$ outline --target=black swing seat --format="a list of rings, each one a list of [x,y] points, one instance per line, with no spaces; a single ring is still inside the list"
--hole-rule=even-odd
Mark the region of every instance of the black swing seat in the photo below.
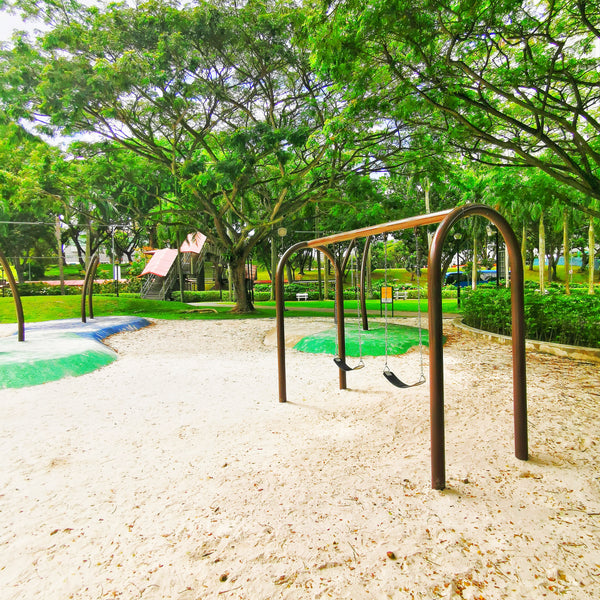
[[[364,367],[365,366],[363,362],[362,361],[358,363],[359,364],[354,367],[352,367],[339,357],[335,357],[337,358],[334,358],[334,362],[338,367],[340,369],[344,371],[349,371],[358,370]]]
[[[384,377],[394,386],[402,389],[407,388],[413,387],[421,384],[425,382],[425,378],[421,377],[418,381],[412,384],[407,384],[402,381],[386,366],[383,371]]]

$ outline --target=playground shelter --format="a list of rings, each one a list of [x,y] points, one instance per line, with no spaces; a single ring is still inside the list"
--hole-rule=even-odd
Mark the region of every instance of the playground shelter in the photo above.
[[[515,455],[520,460],[528,460],[526,377],[524,299],[524,277],[522,260],[518,241],[510,225],[502,215],[488,206],[477,204],[468,204],[453,209],[413,217],[300,242],[290,247],[280,259],[276,273],[276,305],[279,399],[283,403],[287,401],[285,352],[284,303],[284,275],[286,262],[296,252],[306,249],[316,249],[325,255],[334,266],[336,285],[335,294],[338,352],[340,360],[345,362],[345,335],[343,297],[343,266],[355,240],[365,238],[368,244],[372,236],[433,224],[439,224],[429,250],[428,263],[428,295],[430,415],[431,456],[431,480],[433,489],[445,489],[445,457],[442,304],[441,291],[442,286],[441,275],[442,248],[449,231],[457,221],[470,216],[480,216],[488,219],[497,227],[506,244],[510,260],[511,276],[512,343],[513,359],[513,396]],[[338,261],[327,246],[350,241],[344,260]],[[347,389],[347,372],[339,368],[339,389]],[[364,267],[361,271],[361,297],[364,297]]]

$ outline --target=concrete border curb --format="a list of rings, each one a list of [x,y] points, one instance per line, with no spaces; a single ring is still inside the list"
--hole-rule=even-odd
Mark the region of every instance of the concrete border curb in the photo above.
[[[568,345],[532,340],[526,340],[526,350],[532,352],[539,352],[581,361],[600,363],[600,349]],[[491,341],[507,345],[511,345],[511,337],[493,333],[473,328],[463,323],[461,318],[454,318],[452,322],[454,326],[474,336],[484,338]]]

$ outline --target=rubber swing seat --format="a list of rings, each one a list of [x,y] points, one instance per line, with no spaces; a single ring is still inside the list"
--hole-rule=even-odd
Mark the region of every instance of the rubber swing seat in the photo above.
[[[407,384],[402,381],[386,366],[383,371],[384,376],[390,383],[396,387],[403,389],[413,387],[420,385],[425,382],[425,378],[423,377],[416,382],[412,384]]]
[[[336,357],[335,359],[334,357],[334,362],[338,367],[340,369],[344,371],[350,371],[362,369],[365,366],[363,362],[359,362],[359,364],[354,367],[352,367],[340,358]]]

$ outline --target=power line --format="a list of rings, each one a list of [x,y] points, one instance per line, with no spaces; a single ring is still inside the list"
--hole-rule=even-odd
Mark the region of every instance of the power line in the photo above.
[[[40,222],[42,221],[34,222],[6,221],[0,221],[0,224],[25,225],[46,225],[55,226],[57,222]],[[125,228],[131,225],[127,223],[102,223],[103,226],[108,227],[121,227]],[[71,224],[61,220],[60,223],[65,225],[69,225]],[[83,224],[78,226],[83,227],[81,228],[87,227],[87,224]]]
[[[0,221],[0,224],[4,224],[23,225],[50,225],[54,226],[55,224],[54,222],[50,223],[44,222],[30,222],[8,221]]]

